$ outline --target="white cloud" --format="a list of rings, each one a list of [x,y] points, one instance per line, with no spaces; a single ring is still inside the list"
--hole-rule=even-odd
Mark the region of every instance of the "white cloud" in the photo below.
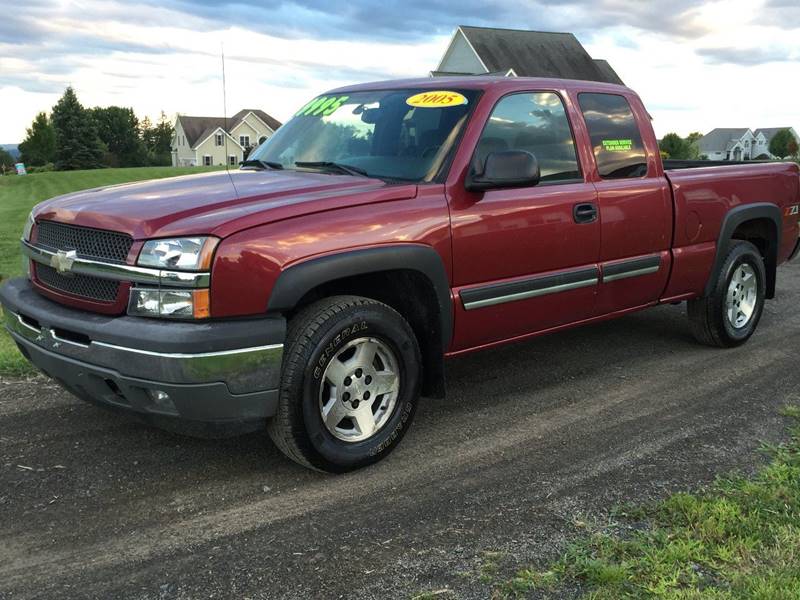
[[[175,1],[165,8],[85,0],[79,7],[70,2],[44,3],[33,1],[28,11],[22,12],[15,31],[0,29],[0,142],[19,142],[36,112],[50,109],[65,86],[71,83],[86,106],[118,104],[133,107],[139,116],[157,117],[159,112],[210,115],[222,114],[220,44],[225,43],[228,108],[230,115],[244,107],[258,107],[285,121],[307,99],[332,87],[374,79],[423,76],[437,64],[450,35],[415,35],[411,41],[392,36],[373,36],[368,21],[363,21],[363,35],[319,36],[295,26],[289,39],[242,25],[215,29],[215,22],[178,11]],[[679,2],[668,30],[644,29],[654,7],[614,0],[603,0],[593,6],[577,0],[547,7],[548,22],[569,27],[568,22],[586,23],[594,13],[605,26],[578,34],[593,56],[607,59],[629,86],[640,92],[652,115],[657,133],[703,131],[719,126],[794,126],[800,129],[800,111],[795,108],[800,94],[800,25],[764,19],[766,1],[724,0],[695,5]],[[313,13],[296,8],[296,23]],[[319,25],[308,16],[309,29]],[[449,18],[460,19],[456,11]]]

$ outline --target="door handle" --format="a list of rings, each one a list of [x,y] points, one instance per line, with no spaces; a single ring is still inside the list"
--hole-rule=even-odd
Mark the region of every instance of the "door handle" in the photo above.
[[[573,212],[574,221],[579,224],[585,224],[595,222],[598,217],[598,210],[596,205],[591,203],[582,203],[574,205]]]

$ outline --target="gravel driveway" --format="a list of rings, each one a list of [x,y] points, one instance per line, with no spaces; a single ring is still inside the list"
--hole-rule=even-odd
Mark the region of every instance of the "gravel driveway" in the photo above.
[[[191,439],[157,430],[79,401],[45,379],[0,382],[0,598],[405,598],[425,590],[452,590],[443,597],[486,598],[492,590],[478,573],[486,552],[492,551],[502,576],[554,556],[566,539],[580,532],[574,521],[601,517],[616,503],[660,497],[673,490],[698,487],[730,469],[751,470],[763,461],[756,449],[761,441],[781,439],[784,423],[777,410],[787,402],[800,401],[800,372],[797,367],[800,332],[800,263],[779,270],[779,299],[769,303],[757,334],[745,347],[727,352],[701,347],[691,340],[683,306],[666,306],[613,321],[451,361],[448,367],[449,398],[423,401],[408,436],[386,462],[343,477],[309,472],[283,458],[262,433],[223,441]]]

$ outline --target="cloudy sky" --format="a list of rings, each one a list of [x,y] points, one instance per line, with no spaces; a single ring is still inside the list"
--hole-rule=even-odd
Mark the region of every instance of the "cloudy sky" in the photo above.
[[[312,96],[345,83],[424,75],[437,66],[455,27],[459,24],[573,32],[595,58],[606,58],[627,84],[639,92],[652,113],[657,134],[739,126],[754,127],[793,126],[800,131],[800,0],[459,0],[349,0],[342,2],[315,0],[226,2],[213,0],[147,0],[143,2],[53,1],[31,0],[18,4],[2,0],[0,27],[0,143],[20,142],[36,111],[49,110],[66,86],[72,84],[84,105],[131,105],[140,117],[168,114],[222,115],[220,47],[225,47],[229,115],[243,108],[261,108],[283,121]]]

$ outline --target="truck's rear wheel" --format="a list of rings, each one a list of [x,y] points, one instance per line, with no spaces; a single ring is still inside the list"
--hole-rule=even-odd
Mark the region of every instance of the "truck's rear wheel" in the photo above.
[[[705,344],[720,347],[733,347],[744,343],[752,336],[760,320],[764,308],[766,285],[766,273],[763,260],[757,248],[753,244],[743,241],[736,241],[731,245],[728,255],[719,272],[712,293],[707,297],[688,302],[688,313],[691,330],[697,340]]]
[[[413,332],[403,317],[387,305],[370,299],[353,296],[337,296],[320,301],[301,311],[290,321],[284,357],[278,414],[268,423],[268,432],[275,443],[286,455],[302,465],[329,472],[345,472],[376,462],[393,450],[405,433],[415,412],[420,386],[420,352]]]

